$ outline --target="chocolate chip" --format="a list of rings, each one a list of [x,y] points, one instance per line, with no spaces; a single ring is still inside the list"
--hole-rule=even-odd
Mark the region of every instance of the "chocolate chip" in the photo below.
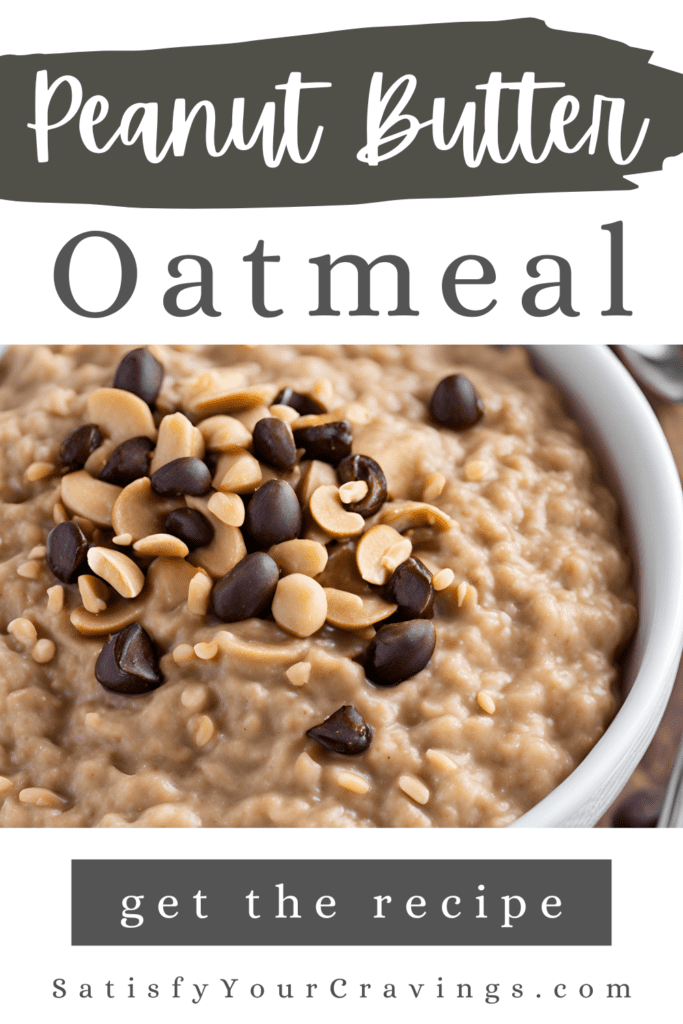
[[[214,585],[212,596],[213,607],[216,615],[225,622],[236,622],[261,615],[269,609],[279,578],[279,569],[274,560],[264,552],[255,552],[246,556]]]
[[[418,558],[413,555],[397,567],[385,585],[384,595],[386,600],[399,606],[393,617],[394,622],[416,619],[430,619],[433,615],[434,591],[431,572]]]
[[[339,754],[348,755],[356,755],[365,752],[371,744],[373,735],[371,730],[354,707],[350,705],[344,705],[335,712],[319,725],[308,730],[306,735],[315,740],[326,749]]]
[[[294,490],[285,480],[269,480],[255,491],[247,507],[245,522],[246,529],[253,539],[262,547],[267,548],[275,544],[298,537],[302,524],[302,510]]]
[[[99,475],[99,479],[108,483],[123,487],[142,477],[148,476],[151,456],[155,446],[153,441],[149,437],[141,436],[126,440],[114,450]]]
[[[482,401],[474,386],[468,378],[460,374],[455,374],[444,378],[437,386],[432,395],[430,403],[430,411],[433,418],[440,424],[454,430],[459,431],[467,429],[476,424],[483,415],[484,409]]]
[[[86,424],[71,431],[64,439],[59,450],[59,459],[62,465],[72,471],[82,469],[89,457],[103,442],[103,436],[96,424]]]
[[[185,494],[200,496],[208,492],[211,486],[212,479],[209,469],[203,461],[195,457],[188,456],[175,459],[158,469],[151,477],[151,485],[154,492],[163,497],[178,496]]]
[[[297,462],[296,447],[290,426],[282,420],[275,417],[267,417],[258,421],[254,427],[252,439],[254,456],[276,469],[282,471],[286,471],[292,468]]]
[[[375,514],[385,502],[387,497],[387,485],[385,476],[380,466],[372,458],[362,455],[350,455],[342,460],[336,467],[337,478],[341,484],[354,481],[364,481],[368,486],[368,491],[364,498],[345,506],[348,511],[357,513],[366,518]]]
[[[96,663],[95,674],[98,681],[107,689],[120,694],[137,695],[148,693],[160,686],[164,681],[158,665],[158,658],[154,643],[149,635],[138,623],[134,622],[113,636],[102,649]]]
[[[219,454],[217,451],[210,450],[205,453],[203,460],[207,466],[212,477],[213,478],[215,476],[217,469]]]
[[[612,828],[647,828],[656,827],[662,803],[661,799],[657,794],[643,790],[634,793],[619,804],[613,813],[612,820]]]
[[[166,517],[164,525],[167,533],[177,537],[185,543],[190,550],[209,545],[214,538],[214,529],[210,521],[198,510],[187,508],[181,508],[171,511]]]
[[[113,387],[134,393],[150,406],[154,405],[162,384],[164,373],[163,367],[155,357],[145,348],[138,348],[127,353],[120,362],[115,375]]]
[[[79,574],[79,570],[87,566],[86,559],[88,544],[86,536],[77,524],[72,521],[65,521],[52,528],[48,534],[46,544],[46,557],[47,563],[54,576],[62,582],[67,584],[75,581]]]
[[[428,663],[432,656],[435,647],[436,635],[433,624],[424,618],[381,626],[368,646],[365,669],[366,674],[371,681],[381,686],[394,686],[420,672]]]
[[[295,392],[291,387],[286,387],[279,392],[272,404],[277,405],[286,405],[295,409],[301,416],[308,415],[315,415],[324,414],[327,410],[320,402],[311,396]]]
[[[296,424],[293,431],[296,447],[305,449],[306,458],[327,462],[335,465],[351,454],[352,440],[352,434],[350,425],[346,420],[296,429]]]

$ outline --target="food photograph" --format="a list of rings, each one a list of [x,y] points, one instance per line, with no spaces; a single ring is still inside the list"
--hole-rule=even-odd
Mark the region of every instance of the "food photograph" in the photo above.
[[[649,401],[617,356],[603,346],[279,346],[8,346],[0,358],[0,821],[2,827],[168,827],[461,828],[654,824],[667,779],[660,760],[638,764],[648,745],[668,732],[664,762],[672,762],[677,738],[665,711],[680,655],[681,496],[674,459]]]

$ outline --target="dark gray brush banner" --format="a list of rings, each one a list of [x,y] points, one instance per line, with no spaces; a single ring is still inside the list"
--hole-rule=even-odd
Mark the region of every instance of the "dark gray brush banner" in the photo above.
[[[683,152],[683,75],[649,64],[651,52],[597,36],[551,29],[535,18],[509,21],[380,27],[230,44],[127,52],[112,51],[0,56],[0,199],[165,208],[285,207],[365,203],[410,198],[635,189],[624,175],[660,170],[666,157]],[[283,149],[283,130],[289,117],[290,144]],[[553,122],[556,141],[543,157]]]
[[[151,945],[292,946],[311,945],[368,946],[419,945],[450,946],[611,945],[611,860],[77,860],[72,862],[72,945]]]

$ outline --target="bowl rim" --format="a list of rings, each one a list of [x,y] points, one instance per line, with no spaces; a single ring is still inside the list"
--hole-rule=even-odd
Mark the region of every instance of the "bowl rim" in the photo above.
[[[575,357],[573,352],[582,352],[583,372],[609,383],[610,402],[620,402],[628,408],[630,431],[620,434],[622,450],[636,441],[647,454],[632,507],[646,504],[661,547],[667,551],[666,572],[657,574],[665,581],[653,593],[649,628],[642,640],[642,655],[628,695],[602,737],[564,781],[508,827],[572,827],[571,821],[579,816],[588,796],[605,779],[618,775],[620,767],[638,750],[638,761],[652,736],[644,738],[644,723],[654,721],[653,708],[661,704],[661,714],[656,717],[655,729],[663,715],[673,685],[683,645],[683,493],[677,467],[660,423],[640,388],[614,353],[605,345],[550,345],[527,346],[539,355],[546,374],[562,392],[561,367]],[[641,552],[638,604],[639,613],[645,600],[643,574],[651,570],[648,559],[654,562],[654,552]],[[598,428],[573,408],[572,413],[588,436]],[[620,462],[619,450],[603,456],[610,465]],[[615,798],[626,783],[625,779],[613,793]],[[559,379],[553,376],[553,368],[560,369]],[[629,499],[621,493],[621,502]]]

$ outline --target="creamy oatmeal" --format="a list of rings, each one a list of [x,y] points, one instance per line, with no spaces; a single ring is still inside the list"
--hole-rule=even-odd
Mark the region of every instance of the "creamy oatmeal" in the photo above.
[[[16,346],[0,361],[0,824],[7,827],[140,826],[462,827],[507,825],[558,785],[599,739],[615,712],[616,659],[635,626],[634,592],[613,499],[555,389],[535,374],[522,350],[473,347],[244,347],[129,350],[122,348]]]

